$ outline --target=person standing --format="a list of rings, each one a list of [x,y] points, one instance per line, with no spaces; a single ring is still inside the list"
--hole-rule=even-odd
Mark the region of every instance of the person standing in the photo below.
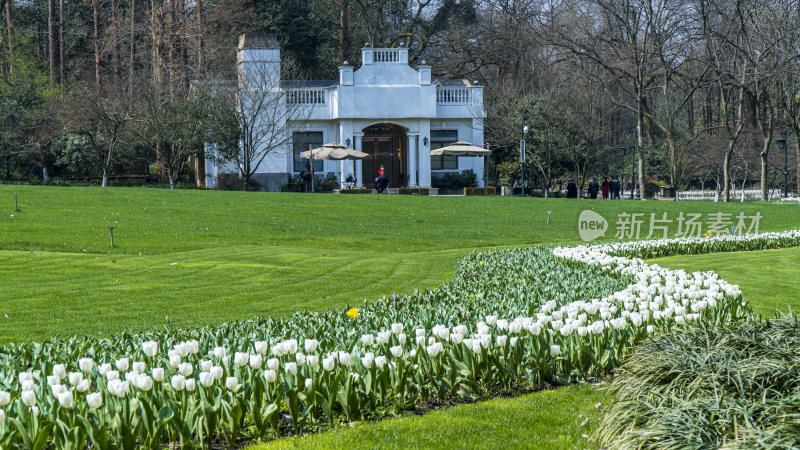
[[[609,198],[609,190],[610,184],[608,180],[608,176],[605,176],[601,184],[602,198],[605,200]]]
[[[611,199],[620,199],[620,183],[618,179],[615,175],[612,175],[609,185],[611,193]]]
[[[578,191],[577,186],[573,178],[571,176],[568,181],[567,188],[567,198],[577,198],[578,196]]]
[[[596,177],[593,177],[591,182],[589,183],[588,190],[589,195],[591,199],[597,199],[597,196],[600,189],[600,186],[598,182]]]

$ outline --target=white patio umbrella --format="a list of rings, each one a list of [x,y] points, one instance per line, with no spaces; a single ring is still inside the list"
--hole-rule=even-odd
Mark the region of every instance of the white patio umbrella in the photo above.
[[[474,146],[470,143],[462,141],[457,141],[457,142],[442,148],[430,151],[430,156],[487,156],[491,154],[491,150],[485,149],[480,147]]]
[[[476,157],[480,156],[484,157],[491,154],[491,150],[475,146],[470,143],[463,141],[458,141],[452,144],[430,152],[430,156],[463,156]],[[486,164],[484,159],[484,166],[486,171]],[[486,175],[484,175],[484,180],[486,180]]]
[[[353,171],[355,174],[355,160],[362,160],[370,156],[369,154],[352,149],[338,143],[328,143],[321,147],[305,151],[300,153],[300,157],[304,159],[315,160],[353,160]],[[314,192],[313,179],[313,168],[312,171],[312,193]],[[343,177],[343,173],[340,172],[340,181]]]

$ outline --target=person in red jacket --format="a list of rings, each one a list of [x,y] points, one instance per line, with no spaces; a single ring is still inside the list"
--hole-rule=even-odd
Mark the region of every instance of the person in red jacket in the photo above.
[[[379,174],[377,175],[382,176],[384,173],[384,167],[382,164],[379,169]]]
[[[608,180],[608,179],[607,175],[602,182],[601,184],[602,196],[603,199],[608,199],[609,197],[609,192],[610,184]]]

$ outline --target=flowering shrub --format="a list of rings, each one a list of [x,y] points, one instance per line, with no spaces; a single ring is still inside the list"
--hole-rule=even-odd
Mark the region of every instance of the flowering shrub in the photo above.
[[[0,447],[81,448],[87,443],[102,448],[160,447],[164,442],[179,442],[182,446],[222,439],[232,445],[243,437],[258,438],[280,434],[287,428],[297,431],[340,420],[372,417],[433,399],[479,395],[512,385],[563,382],[606,374],[621,363],[632,345],[647,335],[695,321],[721,323],[739,319],[747,314],[739,289],[710,272],[690,274],[644,263],[641,256],[767,248],[799,244],[800,231],[746,237],[727,237],[568,247],[495,250],[465,257],[452,281],[435,289],[406,296],[392,296],[353,310],[321,313],[300,312],[287,319],[258,319],[197,330],[166,330],[140,334],[125,333],[112,340],[81,337],[35,344],[10,344],[0,354]]]

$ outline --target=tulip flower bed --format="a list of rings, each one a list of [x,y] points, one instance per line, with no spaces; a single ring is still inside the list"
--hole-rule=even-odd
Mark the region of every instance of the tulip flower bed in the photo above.
[[[411,295],[385,298],[360,308],[322,313],[301,312],[285,319],[257,319],[198,330],[167,329],[136,335],[122,334],[113,339],[81,338],[5,346],[0,355],[0,447],[81,448],[87,443],[103,449],[111,446],[156,448],[169,441],[193,447],[221,440],[232,446],[244,439],[259,439],[324,427],[339,421],[378,417],[431,401],[462,397],[475,398],[513,387],[573,381],[608,374],[622,363],[632,345],[646,336],[699,321],[718,324],[737,320],[748,315],[739,290],[710,272],[689,274],[646,264],[640,257],[688,252],[728,251],[798,245],[800,231],[741,237],[729,237],[570,247],[497,250],[473,254],[463,260],[453,280],[435,289]]]

